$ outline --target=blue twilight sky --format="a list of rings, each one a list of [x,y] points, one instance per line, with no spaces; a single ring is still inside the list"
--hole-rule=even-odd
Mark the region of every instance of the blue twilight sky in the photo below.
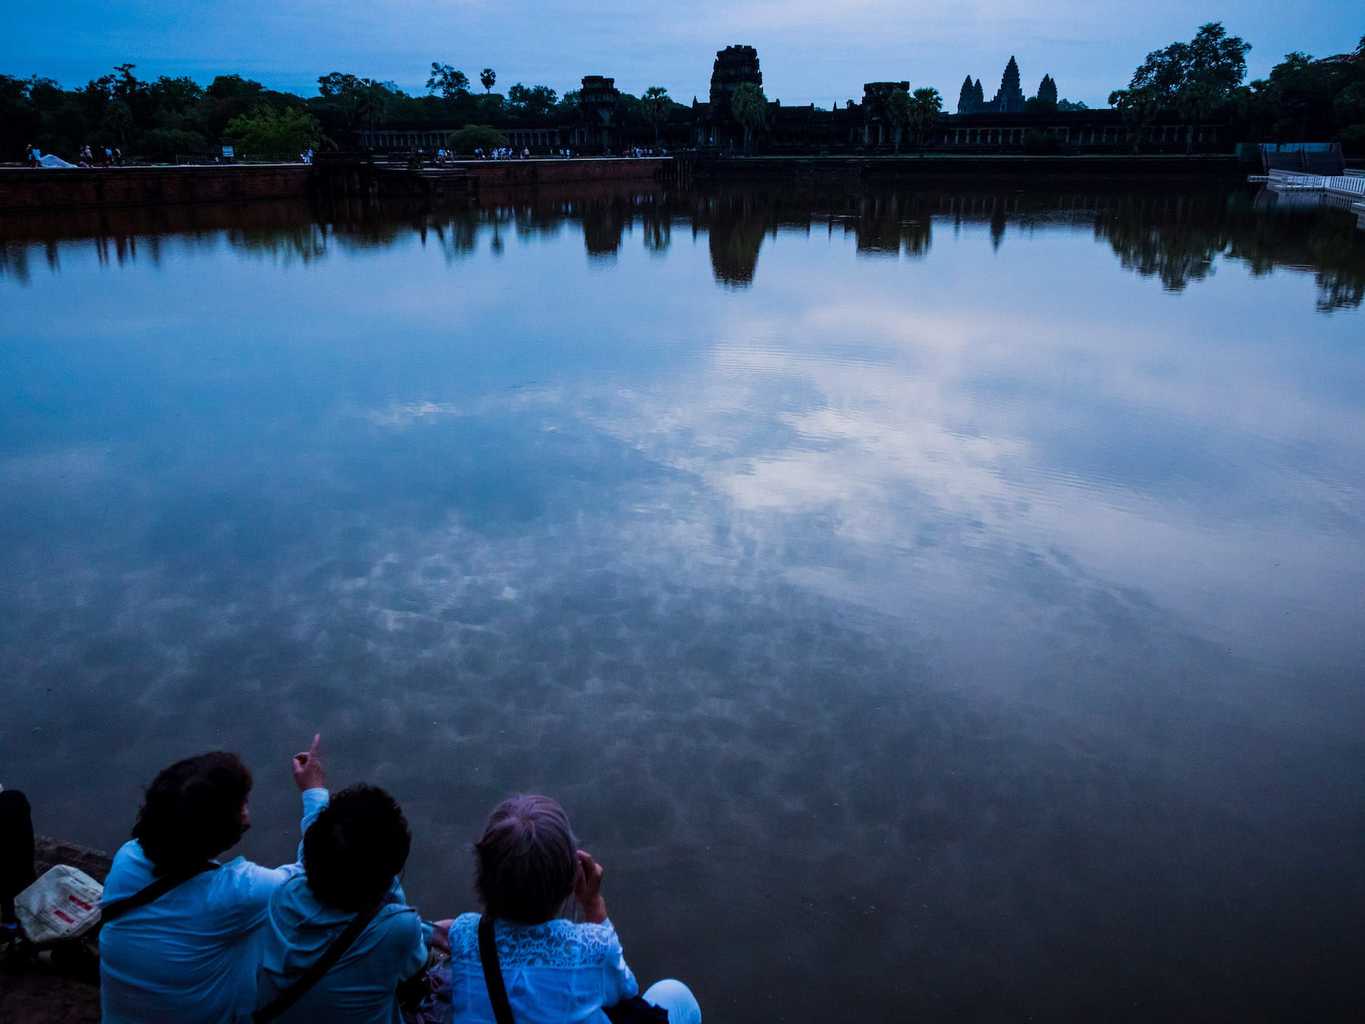
[[[980,76],[990,96],[1011,53],[1017,56],[1030,95],[1045,71],[1054,74],[1062,96],[1102,105],[1111,89],[1122,86],[1147,51],[1191,35],[1202,21],[1219,20],[1251,42],[1250,76],[1262,75],[1286,52],[1298,49],[1320,56],[1350,50],[1365,32],[1360,0],[1301,0],[1297,3],[1163,0],[1097,3],[1088,0],[962,0],[932,4],[914,0],[713,0],[652,5],[633,0],[373,0],[367,3],[314,0],[4,0],[6,30],[0,38],[0,74],[44,74],[76,85],[125,60],[137,63],[139,75],[188,74],[204,82],[220,71],[238,71],[277,87],[312,94],[318,74],[344,69],[421,91],[429,62],[440,59],[475,75],[485,65],[497,69],[499,89],[518,81],[568,90],[586,73],[611,74],[630,93],[662,83],[676,99],[705,98],[714,50],[735,41],[758,46],[768,95],[792,103],[831,103],[860,95],[864,81],[898,79],[936,86],[953,103],[965,74]]]

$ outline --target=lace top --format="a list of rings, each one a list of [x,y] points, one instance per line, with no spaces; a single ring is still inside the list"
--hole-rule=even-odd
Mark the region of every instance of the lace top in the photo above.
[[[583,924],[557,919],[530,927],[497,920],[494,931],[502,975],[517,1024],[566,1024],[570,1022],[607,1023],[601,1008],[638,994],[638,984],[626,963],[621,944],[611,923]],[[452,1018],[460,1023],[494,1024],[495,1020],[487,994],[478,948],[478,914],[463,914],[450,927]]]

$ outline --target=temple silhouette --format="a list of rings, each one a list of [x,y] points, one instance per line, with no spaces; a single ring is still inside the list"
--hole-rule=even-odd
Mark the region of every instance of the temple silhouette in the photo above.
[[[1019,68],[1015,57],[1011,56],[1002,75],[1000,86],[991,102],[985,101],[983,89],[980,79],[973,80],[969,74],[965,81],[960,94],[957,107],[957,114],[994,113],[1022,113],[1025,109],[1026,99],[1021,88]]]
[[[1058,101],[1058,86],[1050,73],[1044,75],[1033,98],[1024,93],[1018,61],[1010,55],[992,99],[986,100],[981,79],[968,75],[962,83],[955,112],[944,111],[932,124],[917,127],[914,142],[920,149],[968,153],[1110,153],[1134,151],[1184,153],[1191,135],[1199,148],[1220,144],[1228,126],[1214,123],[1190,124],[1179,112],[1164,111],[1140,126],[1129,123],[1116,109],[1080,109]],[[575,110],[557,112],[555,121],[533,125],[517,123],[498,125],[512,148],[538,154],[569,147],[579,154],[618,153],[631,146],[650,146],[657,140],[670,149],[689,149],[707,153],[739,153],[746,134],[731,110],[734,93],[744,83],[763,88],[763,72],[756,47],[734,43],[715,52],[707,98],[673,106],[665,123],[656,128],[641,122],[610,76],[593,74],[583,76]],[[899,151],[908,133],[890,101],[897,91],[911,91],[911,80],[888,78],[864,83],[862,96],[824,109],[813,104],[791,105],[769,98],[763,125],[754,134],[758,148],[768,154],[878,154]],[[355,141],[361,148],[392,153],[433,151],[463,124],[385,123],[357,130]]]

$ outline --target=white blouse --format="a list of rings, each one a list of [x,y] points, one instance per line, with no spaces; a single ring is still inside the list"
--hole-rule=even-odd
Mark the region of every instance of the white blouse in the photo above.
[[[494,930],[500,966],[516,1024],[609,1024],[601,1008],[638,994],[638,983],[625,961],[621,944],[610,921],[599,924],[577,924],[560,918],[536,925],[521,925],[497,919]],[[496,1024],[481,966],[477,931],[480,915],[469,913],[456,919],[449,930],[452,1020],[461,1024]]]

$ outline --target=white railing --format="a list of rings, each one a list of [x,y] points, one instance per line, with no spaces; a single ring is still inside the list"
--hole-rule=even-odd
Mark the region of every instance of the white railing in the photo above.
[[[1268,184],[1275,188],[1285,191],[1319,191],[1352,196],[1365,196],[1365,174],[1351,174],[1336,176],[1312,175],[1289,171],[1271,170],[1268,175]]]

